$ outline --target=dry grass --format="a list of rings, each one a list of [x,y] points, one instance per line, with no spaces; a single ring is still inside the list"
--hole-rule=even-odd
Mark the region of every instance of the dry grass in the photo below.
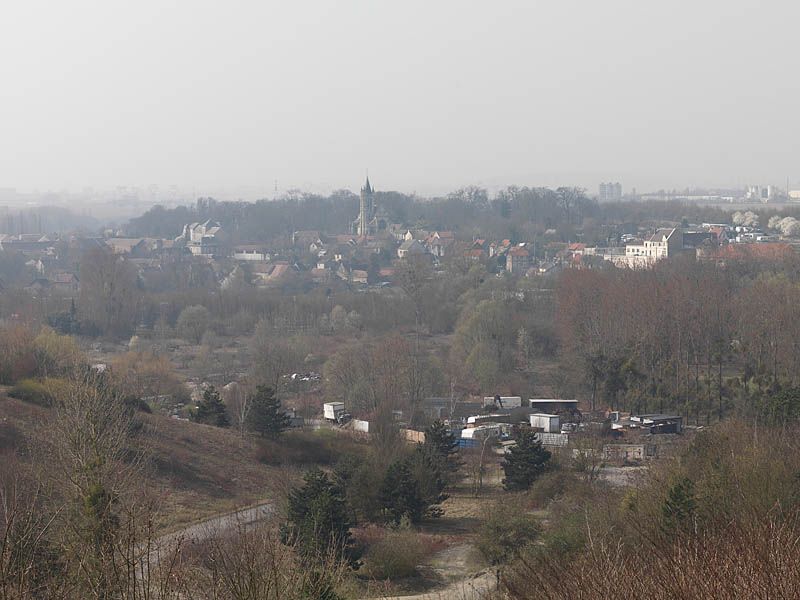
[[[265,499],[284,496],[286,484],[294,476],[283,469],[270,468],[256,460],[256,446],[252,438],[242,438],[236,431],[172,419],[158,415],[142,415],[146,425],[145,433],[149,450],[149,483],[163,498],[160,527],[165,530],[174,529],[184,524]]]
[[[634,553],[626,552],[612,540],[598,540],[592,548],[567,566],[561,561],[540,556],[535,564],[523,559],[504,580],[505,591],[513,598],[579,599],[616,598],[633,600],[638,598],[699,600],[704,599],[769,598],[782,599],[797,598],[800,581],[800,528],[794,519],[783,523],[775,521],[738,523],[718,532],[685,539],[679,539],[669,546],[644,546]]]
[[[256,444],[250,439],[242,439],[236,432],[169,418],[165,416],[139,413],[139,417],[145,425],[141,433],[148,448],[147,485],[160,497],[158,530],[168,531],[220,512],[224,512],[268,498],[281,497],[295,474],[285,469],[266,466],[256,459]],[[0,395],[0,452],[13,452],[25,455],[27,443],[36,428],[49,417],[49,410]]]

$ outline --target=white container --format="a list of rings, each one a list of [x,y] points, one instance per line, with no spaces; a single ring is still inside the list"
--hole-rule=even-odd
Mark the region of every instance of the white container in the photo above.
[[[336,421],[340,415],[345,412],[345,406],[344,402],[329,402],[323,404],[323,415],[326,420]]]
[[[547,414],[543,413],[537,413],[529,415],[531,428],[541,428],[544,433],[561,433],[560,426],[560,419],[558,415]]]

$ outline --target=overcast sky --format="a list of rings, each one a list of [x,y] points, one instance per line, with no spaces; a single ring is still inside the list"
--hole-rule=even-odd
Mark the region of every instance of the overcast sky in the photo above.
[[[673,186],[800,182],[800,1],[707,0],[656,2],[649,0],[444,1],[436,0],[281,2],[136,0],[123,2],[4,0],[0,30],[0,186],[28,190],[160,184],[209,189],[271,190],[276,179],[280,188],[358,188],[366,168],[378,188],[434,194],[468,184],[582,185],[593,191],[602,180],[620,180],[627,191]]]

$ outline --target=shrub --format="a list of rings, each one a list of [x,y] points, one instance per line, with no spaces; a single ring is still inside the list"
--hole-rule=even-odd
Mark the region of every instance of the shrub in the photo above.
[[[572,491],[582,483],[576,478],[572,472],[562,469],[555,469],[542,475],[533,483],[530,489],[526,494],[529,508],[543,509],[553,500],[565,493],[568,489]]]
[[[365,447],[349,437],[332,431],[287,431],[280,440],[261,439],[258,443],[257,458],[260,462],[270,465],[280,465],[287,464],[303,466],[308,465],[333,465],[346,455],[362,454]]]
[[[193,305],[183,309],[178,318],[177,325],[177,332],[180,337],[195,344],[199,344],[203,336],[210,324],[211,317],[209,312],[203,305]]]
[[[53,398],[50,389],[45,383],[32,379],[22,379],[9,392],[9,396],[33,404],[46,407],[51,406]]]
[[[540,530],[539,520],[529,515],[523,514],[510,514],[506,512],[495,510],[481,526],[476,546],[479,551],[490,564],[497,565],[506,563],[520,555],[521,551],[538,537]]]
[[[396,579],[413,576],[416,572],[417,567],[426,557],[429,553],[427,545],[421,535],[404,524],[397,528],[385,530],[385,534],[367,548],[365,559],[365,570],[371,579]]]

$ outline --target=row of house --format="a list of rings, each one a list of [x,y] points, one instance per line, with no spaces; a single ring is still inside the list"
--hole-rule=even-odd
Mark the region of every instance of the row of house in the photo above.
[[[679,227],[661,228],[643,236],[622,235],[623,246],[591,247],[578,243],[570,245],[559,255],[565,265],[578,268],[590,266],[592,258],[609,262],[617,267],[635,269],[650,268],[662,260],[684,256],[705,260],[723,262],[728,259],[753,255],[763,257],[775,256],[784,257],[793,252],[791,245],[773,236],[763,234],[757,228],[719,224],[704,223],[700,226],[683,228]]]

